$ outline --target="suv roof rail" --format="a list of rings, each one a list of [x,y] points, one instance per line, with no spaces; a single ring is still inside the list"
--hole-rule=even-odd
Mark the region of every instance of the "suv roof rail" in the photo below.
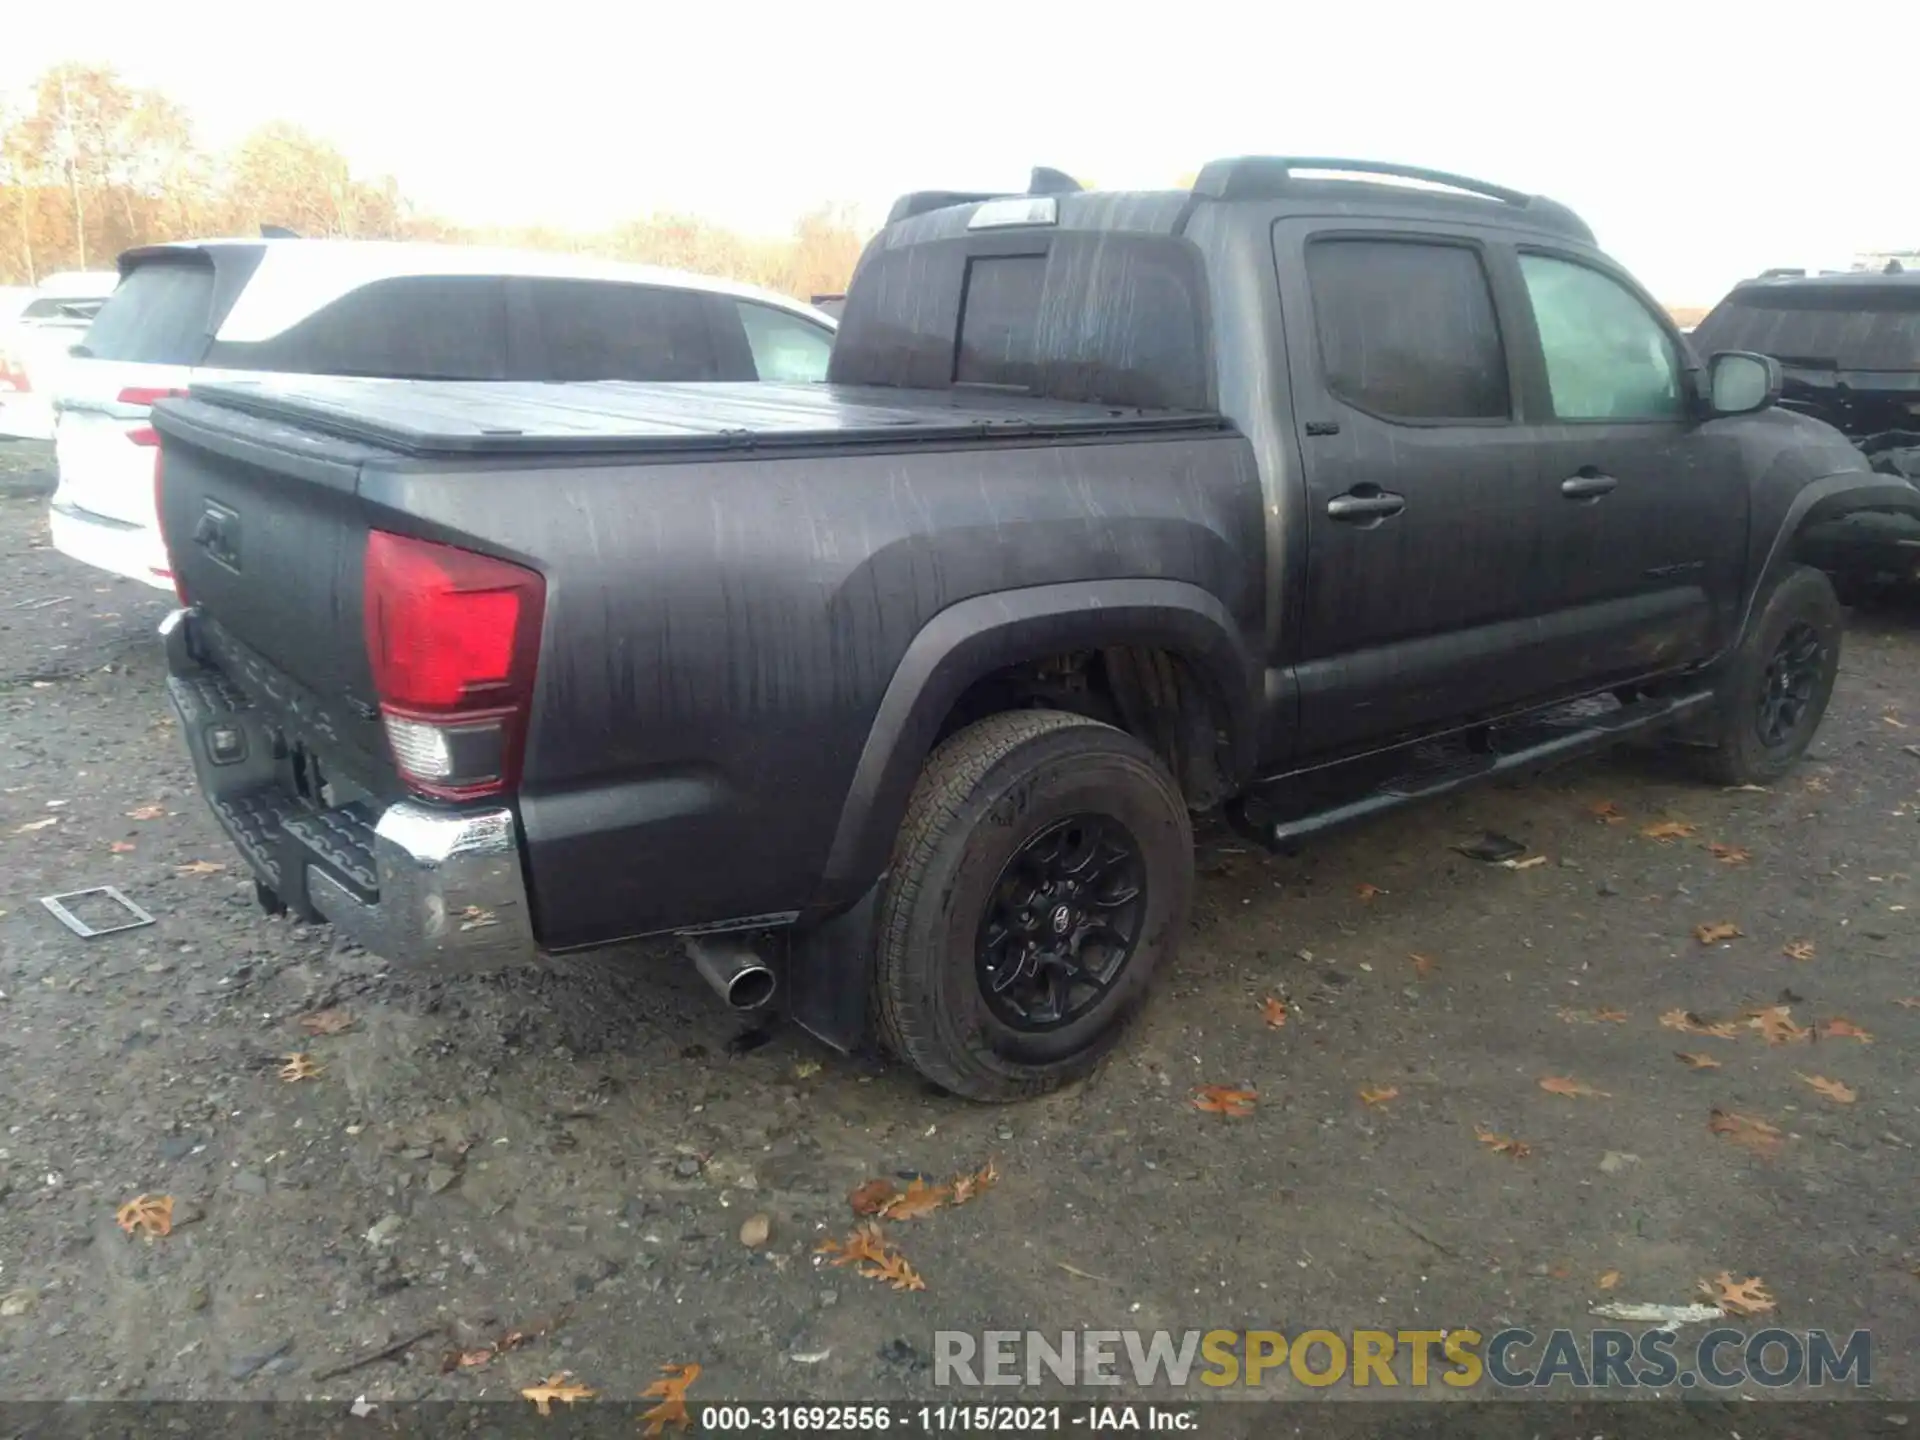
[[[1031,172],[1028,188],[1024,191],[1001,190],[988,192],[935,190],[910,192],[896,200],[887,217],[888,225],[935,210],[1020,195],[1039,196],[1080,193],[1084,187],[1065,171],[1038,165]]]
[[[1591,232],[1573,211],[1553,200],[1455,173],[1393,162],[1335,157],[1245,156],[1208,161],[1190,186],[1193,195],[1220,200],[1262,199],[1279,198],[1300,178],[1295,172],[1328,172],[1414,181],[1482,197],[1529,212],[1552,225],[1591,240]]]

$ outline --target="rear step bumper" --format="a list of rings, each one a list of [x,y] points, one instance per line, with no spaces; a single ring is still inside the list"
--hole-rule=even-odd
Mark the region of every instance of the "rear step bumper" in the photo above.
[[[514,814],[510,809],[441,810],[403,801],[377,811],[361,803],[326,809],[287,792],[278,781],[267,720],[226,676],[194,659],[187,637],[191,612],[181,609],[162,622],[170,672],[168,688],[204,797],[258,880],[298,911],[311,909],[351,940],[387,960],[445,971],[497,969],[532,958],[535,950]]]

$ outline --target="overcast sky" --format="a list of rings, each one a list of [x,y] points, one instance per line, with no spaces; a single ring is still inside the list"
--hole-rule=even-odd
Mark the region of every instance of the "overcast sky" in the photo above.
[[[416,203],[465,221],[591,226],[657,209],[691,210],[739,227],[774,231],[819,201],[856,202],[875,215],[910,188],[1018,186],[1037,162],[1110,186],[1166,186],[1212,157],[1250,152],[1366,156],[1440,167],[1555,196],[1580,210],[1606,246],[1669,303],[1710,303],[1736,279],[1773,264],[1843,264],[1857,249],[1920,248],[1913,58],[1920,53],[1920,0],[1766,7],[1725,1],[1399,5],[1140,0],[1087,4],[958,0],[932,5],[825,0],[802,4],[418,4],[349,0],[294,6],[203,0],[182,7],[100,0],[58,8],[15,1],[0,20],[0,89],[18,88],[59,59],[103,62],[184,102],[214,146],[269,118],[288,118],[327,136],[363,170],[393,173]]]

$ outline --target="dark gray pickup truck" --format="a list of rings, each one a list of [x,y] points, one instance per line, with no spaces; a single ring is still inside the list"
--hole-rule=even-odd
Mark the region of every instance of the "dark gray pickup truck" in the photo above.
[[[1806,549],[1820,529],[1862,509],[1920,512],[1920,497],[1820,422],[1776,408],[1778,366],[1741,353],[1702,366],[1664,315],[1563,206],[1465,178],[1350,161],[1243,159],[1209,164],[1189,192],[1078,194],[1052,176],[1027,194],[906,196],[858,266],[825,386],[455,384],[279,378],[204,386],[160,406],[162,522],[184,606],[166,624],[173,698],[205,792],[257,875],[263,903],[324,919],[395,962],[486,964],[673,933],[717,989],[742,1007],[773,1002],[837,1046],[877,1038],[940,1085],[985,1100],[1030,1095],[1094,1063],[1181,940],[1192,883],[1190,812],[1217,807],[1274,845],[1490,776],[1665,730],[1723,781],[1766,781],[1793,764],[1819,723],[1840,659],[1840,610]]]

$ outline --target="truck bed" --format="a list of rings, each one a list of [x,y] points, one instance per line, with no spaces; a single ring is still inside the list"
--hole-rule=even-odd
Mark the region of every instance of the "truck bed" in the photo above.
[[[270,420],[291,421],[303,428],[413,456],[530,456],[605,453],[726,451],[763,445],[789,447],[885,445],[994,438],[1041,440],[1110,432],[1221,429],[1227,423],[1217,414],[1121,408],[973,389],[912,391],[892,388],[750,383],[642,383],[428,382],[361,378],[279,377],[196,384],[193,397]]]

